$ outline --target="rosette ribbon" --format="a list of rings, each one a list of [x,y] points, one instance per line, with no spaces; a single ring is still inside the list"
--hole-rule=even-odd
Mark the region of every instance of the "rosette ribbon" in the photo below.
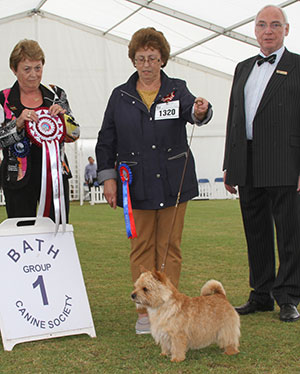
[[[24,137],[22,140],[10,146],[10,150],[14,156],[18,158],[17,159],[19,163],[19,169],[18,173],[17,180],[20,180],[25,176],[27,168],[27,157],[30,151],[30,142],[28,138]]]
[[[132,182],[132,173],[130,168],[127,164],[121,163],[119,166],[119,172],[122,183],[123,199],[123,207],[127,237],[132,239],[137,237],[134,219],[132,209],[130,194],[129,186]]]
[[[39,206],[37,216],[49,217],[51,204],[53,200],[55,223],[55,233],[58,232],[59,225],[61,221],[63,233],[66,228],[66,214],[62,172],[61,160],[59,143],[63,142],[65,135],[65,124],[60,116],[56,116],[52,117],[48,112],[48,108],[39,108],[35,110],[39,118],[38,123],[30,121],[26,121],[26,132],[31,141],[42,148],[42,164],[41,187]]]

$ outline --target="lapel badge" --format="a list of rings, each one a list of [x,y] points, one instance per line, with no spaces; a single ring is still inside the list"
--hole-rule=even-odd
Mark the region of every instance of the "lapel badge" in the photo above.
[[[289,73],[286,71],[280,70],[276,70],[276,73],[279,74],[283,75],[287,75]]]
[[[173,99],[175,95],[175,91],[172,91],[171,93],[167,95],[163,98],[162,97],[162,101],[167,103],[168,102],[169,102]]]

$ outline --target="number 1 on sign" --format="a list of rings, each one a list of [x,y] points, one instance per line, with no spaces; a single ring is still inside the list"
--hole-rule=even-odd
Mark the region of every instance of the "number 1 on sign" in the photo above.
[[[32,284],[34,289],[35,288],[38,286],[40,286],[41,293],[43,302],[43,305],[49,305],[47,296],[44,282],[43,277],[42,275],[39,275],[36,281]]]

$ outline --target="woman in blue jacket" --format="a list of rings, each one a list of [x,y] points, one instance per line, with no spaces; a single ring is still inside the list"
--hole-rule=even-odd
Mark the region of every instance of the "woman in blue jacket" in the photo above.
[[[126,83],[114,89],[109,100],[96,147],[98,171],[98,181],[104,184],[104,195],[111,207],[123,206],[123,190],[118,165],[128,165],[132,174],[132,182],[129,187],[137,236],[132,238],[130,260],[133,283],[140,276],[140,264],[150,270],[154,268],[160,270],[166,251],[165,273],[178,288],[181,266],[181,254],[180,245],[187,201],[198,195],[198,188],[193,155],[189,153],[179,205],[175,207],[188,149],[186,130],[186,123],[206,124],[212,117],[211,105],[203,98],[197,98],[189,92],[183,80],[170,78],[161,70],[167,63],[170,53],[170,46],[162,33],[152,28],[146,28],[136,31],[129,44],[129,57],[137,71],[129,79]],[[147,311],[139,310],[139,316],[136,326],[136,334],[150,333]],[[175,217],[173,209],[177,209]]]

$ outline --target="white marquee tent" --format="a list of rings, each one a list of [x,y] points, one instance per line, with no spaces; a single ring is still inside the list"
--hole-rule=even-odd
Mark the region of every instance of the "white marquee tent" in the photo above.
[[[254,17],[258,10],[271,2],[262,0],[185,0],[0,0],[0,24],[1,46],[0,75],[1,89],[8,87],[14,82],[14,77],[8,66],[8,60],[11,50],[18,41],[25,38],[38,40],[45,53],[46,63],[42,82],[57,84],[66,90],[73,111],[81,127],[81,139],[74,144],[68,145],[67,150],[74,176],[72,184],[75,196],[79,197],[79,190],[82,186],[83,171],[89,155],[94,155],[94,148],[108,98],[113,88],[127,80],[134,69],[127,55],[127,45],[133,33],[139,28],[151,26],[163,32],[171,45],[171,58],[165,70],[168,75],[185,79],[191,92],[206,98],[213,104],[214,118],[207,126],[195,130],[192,146],[196,161],[198,178],[207,178],[211,181],[222,176],[222,163],[227,110],[233,71],[237,62],[258,53],[257,43],[254,37]],[[292,51],[300,53],[300,48],[298,40],[300,5],[296,0],[283,1],[273,0],[272,3],[284,8],[290,24],[290,34],[286,39],[286,47]]]

